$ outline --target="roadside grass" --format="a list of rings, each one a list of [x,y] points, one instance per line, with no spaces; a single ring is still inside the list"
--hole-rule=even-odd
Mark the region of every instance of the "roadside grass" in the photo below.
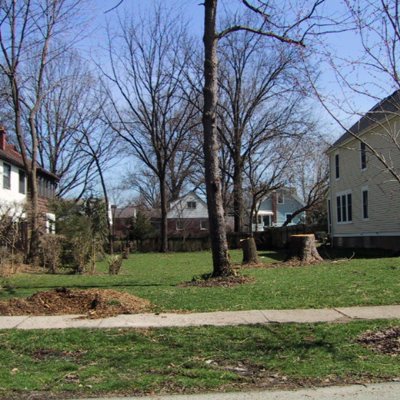
[[[378,354],[358,344],[355,339],[361,332],[399,325],[400,321],[366,321],[343,324],[290,324],[258,326],[175,328],[152,330],[94,330],[0,331],[0,399],[23,398],[24,394],[35,392],[58,393],[69,392],[74,395],[128,394],[133,395],[155,393],[238,390],[255,388],[292,387],[389,380],[400,377],[400,364],[397,357]]]
[[[400,304],[400,258],[354,258],[350,260],[340,260],[334,263],[328,261],[318,265],[299,267],[280,266],[276,268],[243,268],[241,273],[255,278],[254,282],[229,288],[217,287],[208,288],[192,287],[180,287],[179,284],[200,275],[211,271],[211,255],[208,251],[194,253],[161,253],[133,254],[124,262],[120,275],[108,276],[106,261],[98,263],[97,273],[93,275],[41,274],[19,274],[8,278],[6,290],[0,291],[0,299],[28,296],[38,291],[64,286],[71,288],[109,288],[124,291],[149,300],[156,306],[157,311],[205,311],[259,309],[315,308],[369,305]],[[282,254],[270,251],[261,253],[263,263],[267,265],[282,259]],[[241,252],[237,250],[231,252],[233,263],[241,263]]]

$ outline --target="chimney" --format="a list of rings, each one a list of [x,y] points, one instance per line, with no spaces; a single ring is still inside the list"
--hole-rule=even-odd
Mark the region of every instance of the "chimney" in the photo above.
[[[6,151],[7,140],[7,136],[5,128],[2,126],[0,126],[0,150]]]

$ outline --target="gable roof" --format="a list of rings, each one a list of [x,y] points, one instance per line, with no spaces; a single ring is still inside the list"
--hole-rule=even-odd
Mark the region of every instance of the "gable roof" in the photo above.
[[[332,150],[345,142],[349,139],[361,133],[366,129],[372,126],[381,121],[385,118],[389,117],[400,110],[400,90],[397,90],[389,96],[385,98],[375,105],[361,118],[352,126],[337,140],[333,144],[327,151],[328,153]]]
[[[171,209],[183,201],[189,196],[193,196],[194,197],[201,203],[206,207],[207,207],[207,203],[195,192],[194,191],[190,191],[176,200],[171,203],[170,207]]]

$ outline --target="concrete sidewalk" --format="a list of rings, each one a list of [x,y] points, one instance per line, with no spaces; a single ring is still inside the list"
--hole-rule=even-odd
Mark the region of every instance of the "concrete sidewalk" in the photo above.
[[[46,316],[0,316],[0,329],[19,329],[23,330],[32,329],[57,329],[80,328],[100,329],[113,328],[151,328],[174,327],[205,326],[209,325],[216,326],[243,325],[277,323],[305,323],[328,322],[346,322],[354,320],[400,319],[400,305],[393,305],[389,306],[354,307],[327,309],[268,310],[258,310],[178,314],[167,313],[163,314],[142,314],[122,315],[101,319],[86,319],[78,315]]]
[[[78,399],[81,400],[251,400],[340,400],[346,399],[355,400],[398,400],[400,397],[400,383],[396,382],[362,385],[338,386],[319,388],[304,389],[292,391],[260,391],[237,393],[219,393],[192,395],[153,396],[147,397],[130,397],[118,398],[88,399]]]

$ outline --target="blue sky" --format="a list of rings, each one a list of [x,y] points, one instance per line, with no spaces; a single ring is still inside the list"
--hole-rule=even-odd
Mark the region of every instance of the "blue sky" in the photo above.
[[[105,27],[108,22],[111,28],[117,26],[118,16],[132,15],[134,17],[141,15],[145,16],[153,12],[154,4],[160,0],[125,0],[118,8],[107,13],[104,13],[118,4],[120,0],[89,0],[91,20],[87,32],[87,37],[80,44],[81,49],[85,51],[88,60],[95,59],[102,62],[107,63],[107,59],[105,55],[106,39]],[[176,13],[189,22],[190,32],[199,39],[200,46],[203,29],[203,14],[204,10],[200,0],[161,0],[163,5],[167,8],[171,8]],[[324,50],[336,55],[347,57],[357,56],[361,49],[354,33],[347,32],[320,36],[321,45],[326,46]],[[320,55],[317,50],[313,58],[319,63],[320,75],[318,85],[324,95],[328,95],[339,100],[344,98],[335,77],[327,63],[319,62]],[[329,136],[329,140],[333,142],[344,130],[328,116],[316,100],[314,109],[315,118],[320,122],[321,129]],[[364,112],[374,105],[375,101],[361,96],[351,96],[352,106],[357,112]],[[219,15],[230,14],[238,9],[242,9],[239,0],[219,0]],[[323,14],[338,17],[343,11],[342,0],[327,0]],[[350,116],[336,111],[344,125],[348,127],[357,119],[354,115]],[[366,81],[369,77],[361,70],[355,78],[361,81]],[[384,97],[390,93],[383,90],[378,96]]]
[[[116,25],[118,14],[137,16],[141,14],[145,15],[153,12],[153,7],[157,0],[125,0],[118,8],[107,13],[104,13],[118,4],[120,0],[96,0],[91,3],[93,8],[92,12],[93,18],[90,25],[89,35],[82,45],[89,56],[97,59],[104,57],[103,49],[105,42],[105,27],[108,22],[112,26]],[[203,24],[203,7],[200,0],[163,0],[162,4],[172,9],[188,21],[190,32],[200,40],[202,36]],[[347,32],[328,35],[321,37],[323,44],[328,47],[331,53],[345,57],[357,55],[360,49],[354,34]],[[323,93],[340,99],[342,95],[334,75],[327,64],[319,63],[320,71],[319,87]],[[316,119],[324,121],[324,129],[332,136],[332,140],[342,133],[342,128],[335,123],[317,103],[315,107]],[[220,0],[218,12],[220,16],[231,14],[236,10],[243,10],[239,0]],[[324,14],[334,17],[338,17],[343,13],[342,0],[328,1],[324,6]],[[366,111],[375,104],[373,100],[357,96],[352,96],[353,107],[360,112]],[[356,117],[340,113],[341,119],[346,126],[350,126],[354,121]],[[361,80],[366,79],[362,73],[357,78]],[[383,97],[390,93],[381,93]],[[316,53],[315,60],[320,56]]]

